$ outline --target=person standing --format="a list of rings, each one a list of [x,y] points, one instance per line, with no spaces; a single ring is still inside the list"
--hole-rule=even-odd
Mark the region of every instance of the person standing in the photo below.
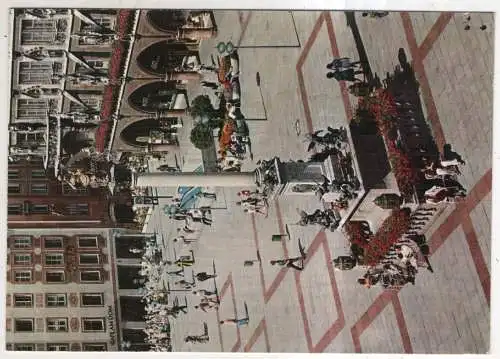
[[[209,279],[216,278],[217,275],[215,274],[209,274],[206,272],[201,272],[196,274],[196,279],[199,281],[205,281]]]
[[[330,79],[333,78],[340,82],[341,81],[357,82],[361,82],[361,80],[355,77],[357,74],[361,74],[364,72],[360,70],[356,71],[355,70],[351,68],[352,69],[340,70],[342,71],[337,70],[333,72],[328,72],[326,76]]]

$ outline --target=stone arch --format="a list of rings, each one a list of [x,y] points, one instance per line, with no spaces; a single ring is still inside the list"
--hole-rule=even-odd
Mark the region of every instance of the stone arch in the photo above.
[[[176,88],[176,84],[172,82],[156,81],[144,85],[138,88],[131,93],[128,98],[128,102],[131,107],[138,111],[149,113],[156,113],[159,111],[166,111],[170,106],[174,100],[176,94],[179,92]]]
[[[139,68],[143,71],[152,75],[159,76],[166,75],[168,72],[181,67],[183,61],[186,56],[198,56],[198,52],[190,50],[187,44],[181,43],[175,43],[168,40],[163,40],[152,44],[146,48],[137,56],[136,60]]]
[[[159,137],[155,137],[162,143],[168,143],[173,141],[175,134],[175,129],[168,128],[161,123],[163,122],[155,118],[147,118],[131,123],[120,132],[120,139],[128,145],[136,147],[147,147],[150,143],[150,136],[154,134]]]
[[[187,19],[189,15],[189,12],[184,10],[164,10],[157,9],[153,10],[149,10],[147,13],[147,18],[152,27],[159,31],[166,32],[176,30],[186,24]]]

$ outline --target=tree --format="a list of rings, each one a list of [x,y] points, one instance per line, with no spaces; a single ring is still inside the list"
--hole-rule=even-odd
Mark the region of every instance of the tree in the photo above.
[[[213,106],[208,95],[199,95],[193,99],[191,104],[190,111],[191,116],[196,117],[207,117],[211,119],[218,117],[218,112]]]
[[[203,123],[199,123],[191,130],[190,139],[193,145],[197,148],[201,150],[208,148],[214,144],[214,141],[212,129],[209,125]]]

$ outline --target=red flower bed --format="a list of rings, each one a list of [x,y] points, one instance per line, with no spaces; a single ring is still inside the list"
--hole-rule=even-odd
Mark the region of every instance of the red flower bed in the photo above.
[[[377,232],[364,247],[364,260],[366,265],[374,266],[380,262],[393,244],[398,242],[401,236],[407,231],[410,226],[410,211],[407,209],[399,209],[393,211],[391,215],[385,220],[380,228]]]
[[[100,152],[104,151],[106,139],[108,138],[109,127],[109,120],[114,110],[118,100],[119,84],[118,80],[125,74],[120,73],[125,63],[125,55],[130,44],[122,41],[121,40],[128,34],[130,26],[133,20],[134,14],[134,10],[119,10],[117,17],[117,27],[116,31],[118,35],[118,40],[113,42],[113,49],[108,71],[109,84],[104,88],[103,98],[100,115],[102,120],[100,126],[96,132],[96,151]]]
[[[358,106],[362,109],[368,110],[374,117],[380,132],[384,138],[387,147],[389,159],[400,190],[404,198],[412,197],[413,192],[413,188],[417,180],[417,174],[411,163],[409,157],[397,147],[395,142],[390,137],[390,133],[396,126],[394,119],[397,115],[397,110],[392,96],[385,89],[377,89],[372,96],[358,99]]]

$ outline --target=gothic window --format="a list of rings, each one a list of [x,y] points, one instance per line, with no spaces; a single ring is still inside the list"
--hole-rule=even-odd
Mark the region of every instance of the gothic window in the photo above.
[[[58,62],[40,61],[27,61],[19,63],[19,84],[52,84],[52,73],[62,73],[62,63]]]
[[[87,106],[88,107],[85,107],[77,103],[72,101],[70,104],[69,112],[84,112],[89,110],[90,109],[95,111],[99,111],[100,109],[101,104],[101,100],[99,97],[87,96],[81,96],[79,100]]]
[[[91,14],[90,18],[97,24],[100,25],[96,26],[92,24],[88,23],[82,21],[81,28],[80,28],[82,32],[85,31],[96,31],[101,30],[100,26],[106,28],[113,31],[115,23],[115,18],[111,16],[103,14]]]
[[[23,19],[21,23],[21,45],[34,45],[49,44],[54,42],[58,39],[61,40],[61,38],[57,36],[57,20],[31,20]]]
[[[22,119],[29,119],[33,118],[35,119],[46,118],[49,107],[48,101],[45,99],[17,99],[17,118]]]

